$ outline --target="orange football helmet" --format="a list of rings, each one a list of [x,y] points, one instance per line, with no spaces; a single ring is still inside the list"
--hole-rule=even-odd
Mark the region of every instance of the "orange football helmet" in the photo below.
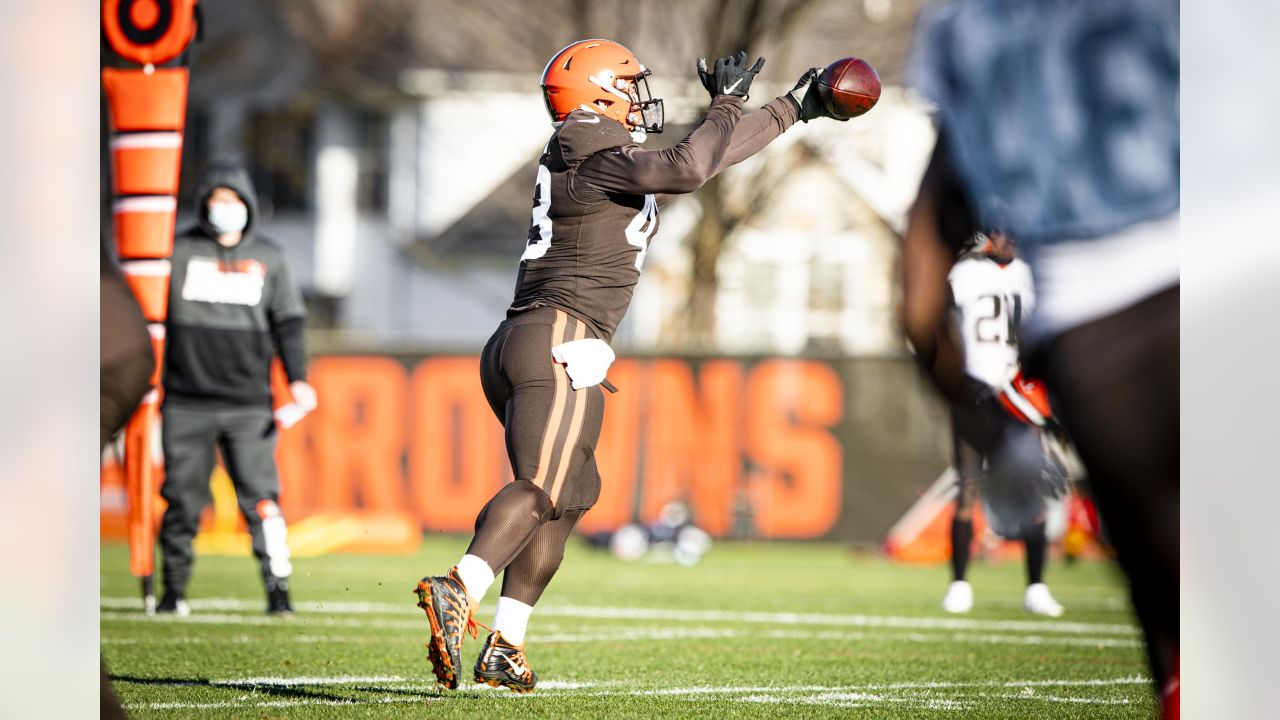
[[[617,43],[606,39],[591,39],[571,43],[553,56],[542,74],[541,84],[547,109],[554,123],[561,122],[573,110],[584,107],[621,123],[629,130],[660,134],[663,122],[663,100],[652,98],[646,79],[650,73],[628,49]]]

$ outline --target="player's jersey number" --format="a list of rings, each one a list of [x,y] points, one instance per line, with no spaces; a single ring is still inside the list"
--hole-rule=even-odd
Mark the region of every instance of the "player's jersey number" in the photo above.
[[[551,244],[552,236],[552,221],[549,215],[551,204],[551,181],[550,170],[539,164],[537,174],[528,243],[520,261],[536,260],[544,256]],[[638,249],[635,265],[637,269],[641,268],[650,242],[658,227],[656,198],[653,194],[645,195],[645,201],[641,210],[630,222],[625,230],[626,241]]]
[[[627,242],[639,249],[635,263],[637,269],[641,269],[650,242],[657,229],[657,209],[655,196],[649,193],[645,198],[645,203],[642,209],[632,220],[625,229]]]
[[[977,342],[998,343],[1005,343],[1011,346],[1018,346],[1018,329],[1021,323],[1022,309],[1022,299],[1020,294],[1015,293],[1007,296],[992,294],[983,295],[978,298],[978,303],[985,304],[990,301],[990,313],[978,316],[975,320],[974,336]]]
[[[552,222],[549,216],[551,201],[551,179],[549,170],[543,165],[538,165],[528,246],[521,257],[521,261],[538,259],[542,257],[550,247],[552,235]],[[536,227],[538,236],[536,238],[533,231]]]

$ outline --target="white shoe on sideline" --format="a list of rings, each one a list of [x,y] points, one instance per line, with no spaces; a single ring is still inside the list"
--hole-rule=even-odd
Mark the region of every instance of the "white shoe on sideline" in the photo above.
[[[950,613],[967,613],[971,610],[973,603],[973,592],[971,584],[967,581],[957,580],[950,584],[942,603],[943,610]]]
[[[1027,611],[1035,614],[1058,618],[1064,613],[1064,608],[1052,596],[1044,583],[1030,584],[1026,589],[1023,607]]]

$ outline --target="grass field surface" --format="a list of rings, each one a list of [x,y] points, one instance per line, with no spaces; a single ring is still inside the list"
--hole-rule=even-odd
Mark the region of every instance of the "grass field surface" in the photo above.
[[[459,692],[438,691],[425,658],[426,621],[411,591],[420,575],[443,572],[465,548],[462,539],[435,537],[414,557],[334,556],[296,560],[293,587],[297,612],[291,619],[268,618],[255,564],[250,558],[200,557],[189,594],[195,612],[188,618],[149,618],[142,613],[123,545],[102,547],[101,602],[102,651],[121,699],[132,716],[142,718],[461,718],[465,717],[716,718],[838,717],[1151,718],[1155,711],[1141,644],[1115,568],[1101,563],[1049,566],[1048,583],[1068,611],[1061,619],[1040,618],[1021,611],[1023,568],[1017,563],[972,568],[976,609],[967,616],[947,616],[937,608],[949,578],[946,568],[899,566],[831,545],[785,544],[717,545],[698,567],[621,562],[577,543],[533,615],[526,650],[541,683],[530,696],[465,683]],[[464,646],[465,682],[481,643],[468,639]],[[496,587],[478,619],[490,623]]]

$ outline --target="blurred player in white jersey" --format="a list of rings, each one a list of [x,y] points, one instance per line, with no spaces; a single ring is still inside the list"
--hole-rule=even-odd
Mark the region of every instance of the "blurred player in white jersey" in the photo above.
[[[1013,240],[1003,232],[975,236],[977,242],[952,268],[949,275],[956,324],[964,350],[964,370],[969,377],[991,388],[994,394],[1007,386],[1019,371],[1018,348],[1019,327],[1034,307],[1035,299],[1030,267],[1017,258]],[[953,579],[943,600],[943,610],[953,613],[967,613],[973,606],[973,589],[966,576],[973,536],[972,512],[978,498],[986,460],[983,453],[962,439],[958,420],[953,434],[957,480],[956,507],[951,529]],[[1024,596],[1024,609],[1033,613],[1055,617],[1062,615],[1063,608],[1052,596],[1043,580],[1047,544],[1044,519],[1041,514],[1019,537],[1025,545],[1028,584]]]

